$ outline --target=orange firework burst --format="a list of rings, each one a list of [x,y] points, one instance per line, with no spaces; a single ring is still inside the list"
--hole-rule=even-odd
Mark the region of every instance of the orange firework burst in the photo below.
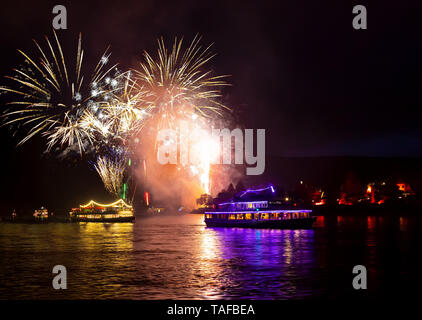
[[[201,38],[197,35],[187,47],[183,49],[183,38],[179,40],[175,38],[171,48],[166,48],[163,38],[158,40],[158,46],[157,55],[155,60],[148,52],[144,52],[144,61],[140,64],[140,68],[134,71],[143,99],[148,116],[147,127],[157,134],[159,130],[164,129],[179,130],[181,122],[197,130],[193,150],[199,157],[199,161],[194,164],[189,164],[189,171],[198,177],[203,192],[209,193],[211,184],[210,173],[211,155],[207,152],[203,152],[209,145],[209,136],[198,133],[205,132],[210,125],[210,120],[222,115],[224,110],[229,110],[226,106],[219,102],[222,96],[221,91],[222,87],[229,84],[225,81],[226,75],[214,75],[209,66],[210,62],[215,55],[210,51],[212,44],[203,48],[200,43]],[[154,138],[154,150],[158,146]]]

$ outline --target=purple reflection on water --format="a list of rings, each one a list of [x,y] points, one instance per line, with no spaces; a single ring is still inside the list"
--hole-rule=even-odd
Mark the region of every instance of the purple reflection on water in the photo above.
[[[226,285],[222,297],[257,299],[268,299],[275,298],[279,299],[295,297],[305,297],[311,293],[313,285],[309,282],[310,272],[315,266],[314,251],[314,230],[287,230],[265,229],[219,228],[207,228],[206,232],[215,239],[214,244],[219,246],[220,258],[225,261],[226,269],[223,271]]]

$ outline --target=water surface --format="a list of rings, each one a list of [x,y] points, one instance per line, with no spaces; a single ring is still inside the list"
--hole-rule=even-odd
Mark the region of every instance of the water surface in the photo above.
[[[419,219],[402,217],[319,217],[315,228],[311,230],[280,230],[225,228],[206,228],[201,215],[186,215],[178,217],[160,217],[137,219],[135,223],[106,224],[98,223],[0,224],[0,299],[272,299],[333,298],[353,296],[376,297],[382,295],[403,295],[411,290],[421,278],[419,259],[421,241],[418,236]],[[352,267],[360,263],[368,268],[368,290],[360,293],[352,289]],[[51,283],[53,278],[52,271],[54,265],[65,265],[68,275],[68,290],[53,290]]]

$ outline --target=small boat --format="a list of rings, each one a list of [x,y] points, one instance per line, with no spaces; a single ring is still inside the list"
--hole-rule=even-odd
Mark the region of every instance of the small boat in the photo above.
[[[215,210],[205,212],[205,222],[208,227],[230,227],[253,228],[295,229],[307,229],[312,228],[313,224],[316,220],[316,217],[312,216],[312,210],[306,209],[300,209],[296,207],[290,207],[283,205],[281,201],[273,198],[266,200],[252,201],[254,200],[244,201],[240,198],[247,193],[243,193],[237,200],[218,204]],[[273,187],[271,187],[272,193],[274,193]],[[268,189],[258,189],[259,191]],[[256,199],[256,192],[254,191]]]
[[[183,207],[171,206],[161,206],[157,207],[153,206],[151,206],[146,209],[146,215],[151,216],[176,216],[180,215],[184,213],[184,209]]]
[[[80,205],[79,208],[73,208],[70,213],[70,220],[74,222],[133,222],[135,218],[133,207],[125,202],[123,199],[121,199],[109,204],[101,204],[96,202],[92,200],[88,203],[84,205]]]
[[[36,210],[35,210],[33,215],[36,221],[39,222],[45,222],[48,218],[48,211],[46,208],[42,207],[40,209]],[[16,213],[14,213],[14,215],[12,214],[13,219],[15,219],[16,215]]]
[[[147,208],[146,213],[149,215],[157,215],[166,211],[166,208],[162,207],[156,207],[150,206],[152,207]]]

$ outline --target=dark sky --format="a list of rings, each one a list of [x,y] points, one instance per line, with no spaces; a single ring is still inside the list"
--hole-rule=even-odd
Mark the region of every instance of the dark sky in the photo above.
[[[10,1],[3,3],[0,14],[1,74],[8,74],[18,61],[16,48],[33,50],[31,38],[41,39],[44,34],[51,34],[52,8],[57,4],[65,5],[68,12],[68,30],[60,30],[58,34],[65,46],[74,46],[78,32],[82,32],[87,61],[96,61],[109,44],[114,58],[124,68],[135,67],[143,50],[155,51],[157,37],[163,36],[167,39],[184,35],[188,41],[197,33],[203,35],[204,43],[215,43],[214,49],[218,54],[211,67],[220,74],[230,74],[232,87],[225,89],[224,102],[233,108],[246,128],[266,128],[267,153],[276,156],[325,156],[330,155],[393,156],[422,156],[421,95],[422,76],[421,3],[417,1],[305,1],[299,0],[271,1],[148,1],[42,1]],[[34,166],[44,163],[40,154],[44,143],[36,139],[23,148],[13,148],[17,141],[2,128],[0,137],[3,147],[3,166],[26,167],[32,171],[28,158],[36,159]],[[366,5],[368,12],[368,30],[354,30],[352,26],[352,7],[357,4]]]

